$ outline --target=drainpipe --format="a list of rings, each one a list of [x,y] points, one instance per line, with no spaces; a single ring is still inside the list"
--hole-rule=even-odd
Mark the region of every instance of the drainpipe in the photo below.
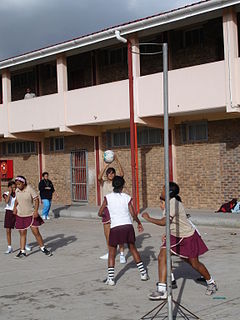
[[[127,42],[128,50],[128,67],[129,89],[129,96],[130,118],[130,135],[131,157],[131,161],[132,183],[132,191],[133,205],[136,212],[137,212],[136,195],[136,174],[135,147],[135,134],[134,113],[134,102],[133,83],[133,79],[132,58],[132,49],[131,51],[132,46],[130,41],[126,39],[121,36],[119,31],[117,30],[116,29],[115,34],[116,38],[121,42],[126,44]]]

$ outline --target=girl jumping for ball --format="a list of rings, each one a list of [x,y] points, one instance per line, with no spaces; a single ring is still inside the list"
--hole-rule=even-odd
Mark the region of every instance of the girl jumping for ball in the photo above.
[[[19,176],[15,178],[17,188],[16,193],[16,200],[14,206],[13,212],[16,216],[16,229],[19,230],[20,236],[20,250],[16,257],[19,258],[26,257],[25,247],[26,243],[27,229],[30,228],[38,243],[40,247],[42,253],[50,257],[52,254],[44,245],[43,240],[38,228],[40,225],[44,223],[42,219],[38,213],[39,203],[39,199],[37,194],[35,190],[31,186],[27,184],[25,177]]]
[[[130,251],[136,263],[141,275],[141,280],[144,281],[148,280],[147,272],[144,266],[138,251],[135,245],[135,234],[134,230],[130,216],[137,222],[138,226],[138,231],[141,232],[143,231],[143,227],[136,214],[133,207],[131,198],[129,195],[122,192],[125,182],[123,178],[119,176],[115,176],[112,183],[113,187],[113,192],[105,196],[101,207],[98,214],[101,218],[103,214],[106,207],[108,208],[111,223],[110,227],[109,242],[108,272],[108,276],[105,283],[112,286],[115,285],[114,274],[115,260],[117,245],[122,245],[127,242]]]
[[[171,253],[180,257],[203,276],[207,283],[206,295],[211,295],[217,291],[217,287],[216,283],[203,263],[199,262],[199,256],[205,253],[208,249],[199,234],[187,218],[185,210],[180,198],[179,193],[180,190],[178,185],[171,181],[169,185],[170,199],[170,233],[171,231],[170,239]],[[159,281],[157,284],[157,291],[149,295],[149,300],[159,300],[167,298],[166,283],[167,268],[166,265],[166,240],[164,235],[163,237],[163,241],[158,258],[158,265]],[[148,213],[143,213],[142,217],[146,220],[159,226],[166,226],[165,207],[165,188],[163,188],[160,198],[161,202],[160,206],[163,211],[163,219],[157,219],[150,217]]]
[[[105,198],[105,196],[113,191],[113,188],[112,183],[113,179],[116,175],[116,171],[112,166],[111,168],[109,163],[106,163],[104,167],[100,173],[99,174],[98,179],[102,186],[103,195]],[[108,208],[106,207],[102,216],[102,220],[107,246],[109,242],[110,226],[110,218],[108,210]],[[124,255],[124,245],[120,245],[119,247],[120,253],[120,263],[124,264],[125,262],[126,264],[126,259]],[[122,167],[116,155],[115,156],[114,161],[115,161],[119,169],[119,176],[123,177],[124,176],[124,172]],[[100,259],[107,260],[108,258],[108,253],[100,257]],[[105,172],[106,173],[106,177],[104,177]]]

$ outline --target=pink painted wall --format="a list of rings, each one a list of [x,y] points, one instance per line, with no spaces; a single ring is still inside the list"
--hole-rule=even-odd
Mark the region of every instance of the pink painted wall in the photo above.
[[[61,113],[63,113],[63,100],[61,95],[57,94],[54,94],[46,96],[38,97],[31,99],[12,102],[8,104],[9,109],[10,125],[10,133],[19,132],[41,130],[53,128],[58,128],[60,125]]]
[[[197,111],[201,111],[209,109],[216,109],[224,107],[226,104],[225,81],[224,61],[210,63],[192,67],[169,71],[169,113],[187,113]],[[154,116],[163,114],[163,86],[162,73],[159,73],[138,78],[137,82],[138,92],[138,106],[137,108],[139,117]]]
[[[85,88],[69,91],[65,93],[65,99],[67,107],[66,118],[66,126],[76,125],[101,123],[103,122],[124,120],[129,118],[129,107],[128,84],[128,80],[121,81]]]
[[[2,135],[7,132],[7,128],[8,124],[7,119],[7,111],[3,104],[0,104],[0,135]]]
[[[128,80],[125,80],[116,82],[49,95],[26,100],[22,100],[14,102],[8,103],[10,124],[10,133],[58,128],[65,125],[67,126],[82,125],[111,122],[115,122],[129,119],[129,105]],[[169,72],[169,110],[170,114],[185,113],[206,111],[210,109],[218,110],[226,105],[226,101],[224,61],[175,70]],[[162,73],[155,74],[137,78],[136,84],[138,97],[135,99],[136,103],[136,116],[141,117],[163,115],[162,88]],[[5,106],[0,106],[0,133],[6,131],[7,115]]]

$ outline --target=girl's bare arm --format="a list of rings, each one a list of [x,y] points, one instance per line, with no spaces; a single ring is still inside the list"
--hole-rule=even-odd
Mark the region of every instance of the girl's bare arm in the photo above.
[[[99,210],[98,215],[100,217],[101,217],[103,213],[106,206],[107,206],[107,202],[105,198],[104,199],[104,200]]]

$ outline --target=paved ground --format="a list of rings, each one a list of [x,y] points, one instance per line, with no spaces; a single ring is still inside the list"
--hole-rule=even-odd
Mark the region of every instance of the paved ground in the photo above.
[[[126,265],[120,265],[117,256],[116,273],[117,285],[113,287],[108,287],[102,283],[106,275],[106,262],[100,260],[99,256],[106,252],[101,223],[95,220],[81,220],[58,218],[48,222],[40,228],[47,244],[53,250],[54,256],[49,258],[44,256],[39,250],[31,234],[29,234],[29,241],[33,246],[33,251],[26,259],[20,260],[14,259],[14,255],[8,255],[0,254],[0,320],[45,320],[49,319],[66,320],[88,319],[109,320],[131,320],[140,319],[146,312],[158,304],[147,300],[147,294],[155,287],[157,272],[157,263],[156,259],[159,248],[160,239],[163,229],[149,224],[145,224],[145,232],[137,236],[137,245],[144,261],[148,268],[151,279],[147,282],[141,282],[137,271],[131,257],[127,254],[128,260]],[[229,319],[239,319],[240,287],[239,269],[240,237],[240,229],[200,227],[201,234],[211,250],[201,258],[218,282],[220,288],[215,299],[205,296],[205,286],[195,283],[194,279],[199,276],[185,264],[178,259],[174,259],[174,267],[179,289],[174,290],[174,298],[194,312],[202,319],[214,320]],[[1,214],[0,229],[0,252],[4,252],[6,245],[4,230],[2,226],[3,217]],[[18,248],[19,237],[15,230],[13,238],[14,249]],[[183,319],[178,315],[176,319]]]

